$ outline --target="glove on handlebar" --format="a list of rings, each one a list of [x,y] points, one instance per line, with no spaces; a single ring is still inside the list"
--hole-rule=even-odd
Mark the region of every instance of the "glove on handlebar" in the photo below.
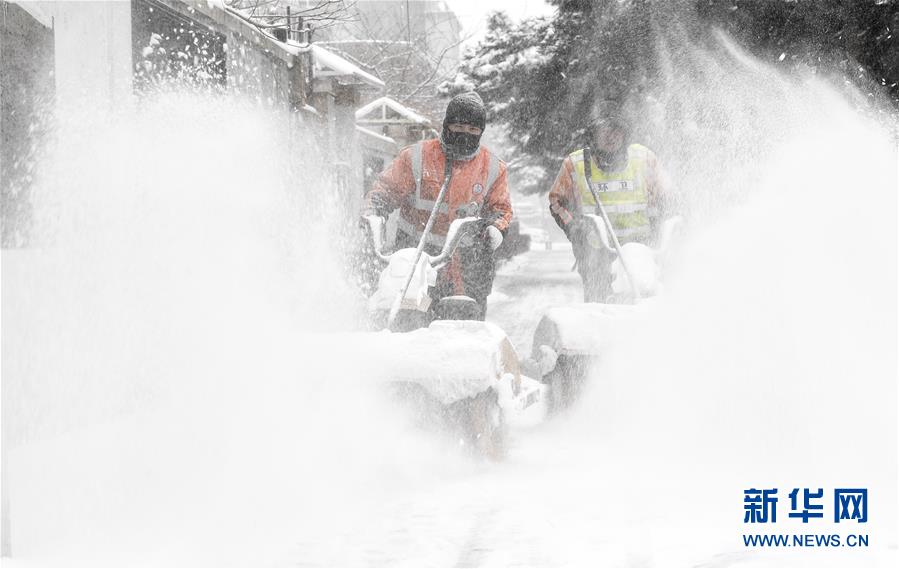
[[[487,227],[485,234],[487,240],[492,251],[496,251],[503,242],[503,236],[501,231],[494,225],[491,225]]]
[[[491,217],[485,217],[478,220],[473,234],[478,236],[489,244],[492,251],[495,251],[501,244],[503,240],[503,234],[494,224],[497,218]]]

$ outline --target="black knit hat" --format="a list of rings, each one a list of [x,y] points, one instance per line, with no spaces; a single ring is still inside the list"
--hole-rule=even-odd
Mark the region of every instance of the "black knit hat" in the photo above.
[[[445,117],[443,123],[444,128],[454,123],[474,126],[484,130],[486,123],[486,108],[480,96],[474,91],[459,94],[452,98],[447,107]]]
[[[631,130],[631,124],[628,118],[622,111],[622,106],[617,100],[604,100],[594,104],[590,112],[590,122],[588,127],[591,131],[600,126],[607,125],[616,127],[624,132],[627,138]]]

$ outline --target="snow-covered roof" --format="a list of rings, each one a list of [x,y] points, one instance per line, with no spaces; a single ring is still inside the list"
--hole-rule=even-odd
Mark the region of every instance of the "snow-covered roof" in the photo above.
[[[356,65],[340,56],[316,44],[300,43],[294,40],[281,41],[272,34],[259,28],[248,15],[242,11],[222,5],[224,11],[246,24],[253,27],[258,34],[277,46],[284,52],[295,56],[308,52],[312,53],[316,77],[351,77],[355,81],[375,87],[384,87],[384,82],[363,70]],[[210,3],[210,10],[218,6]],[[212,2],[219,2],[222,0],[208,0]]]
[[[318,77],[337,76],[350,76],[361,82],[374,87],[385,87],[384,82],[363,70],[351,62],[328,50],[316,44],[310,44]]]
[[[411,122],[415,124],[430,125],[431,121],[396,101],[387,97],[382,97],[369,103],[357,110],[355,114],[357,121],[362,121],[366,123],[377,123],[382,124],[386,123]],[[387,109],[391,109],[405,120],[400,120],[388,118],[387,113]]]
[[[53,23],[52,12],[46,10],[47,5],[41,6],[37,1],[29,1],[13,0],[11,3],[19,6],[23,9],[36,20],[44,26],[48,28],[53,28]],[[51,10],[54,7],[50,6]]]

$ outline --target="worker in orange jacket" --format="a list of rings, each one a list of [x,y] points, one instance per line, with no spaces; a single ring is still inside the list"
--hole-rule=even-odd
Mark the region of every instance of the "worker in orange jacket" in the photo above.
[[[436,301],[445,296],[464,294],[474,299],[480,306],[482,320],[486,313],[486,299],[490,292],[495,275],[494,251],[501,243],[512,216],[505,163],[479,143],[486,124],[486,107],[475,91],[456,95],[448,104],[440,138],[420,142],[404,149],[380,175],[366,196],[364,214],[386,216],[399,207],[397,248],[417,247],[446,175],[451,178],[430,233],[425,236],[425,251],[433,255],[438,254],[444,244],[450,223],[457,218],[475,216],[484,219],[484,227],[474,245],[459,249],[451,262],[439,272],[436,288],[431,297]]]

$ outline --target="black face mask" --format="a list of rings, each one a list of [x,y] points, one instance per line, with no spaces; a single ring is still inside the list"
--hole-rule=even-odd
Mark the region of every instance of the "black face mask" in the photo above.
[[[449,157],[454,159],[465,158],[473,155],[478,149],[481,136],[462,132],[454,132],[445,127],[442,133],[442,141],[447,153]]]
[[[613,171],[624,165],[626,157],[626,149],[619,150],[618,152],[610,153],[597,148],[594,152],[594,159],[599,168],[606,171]]]

